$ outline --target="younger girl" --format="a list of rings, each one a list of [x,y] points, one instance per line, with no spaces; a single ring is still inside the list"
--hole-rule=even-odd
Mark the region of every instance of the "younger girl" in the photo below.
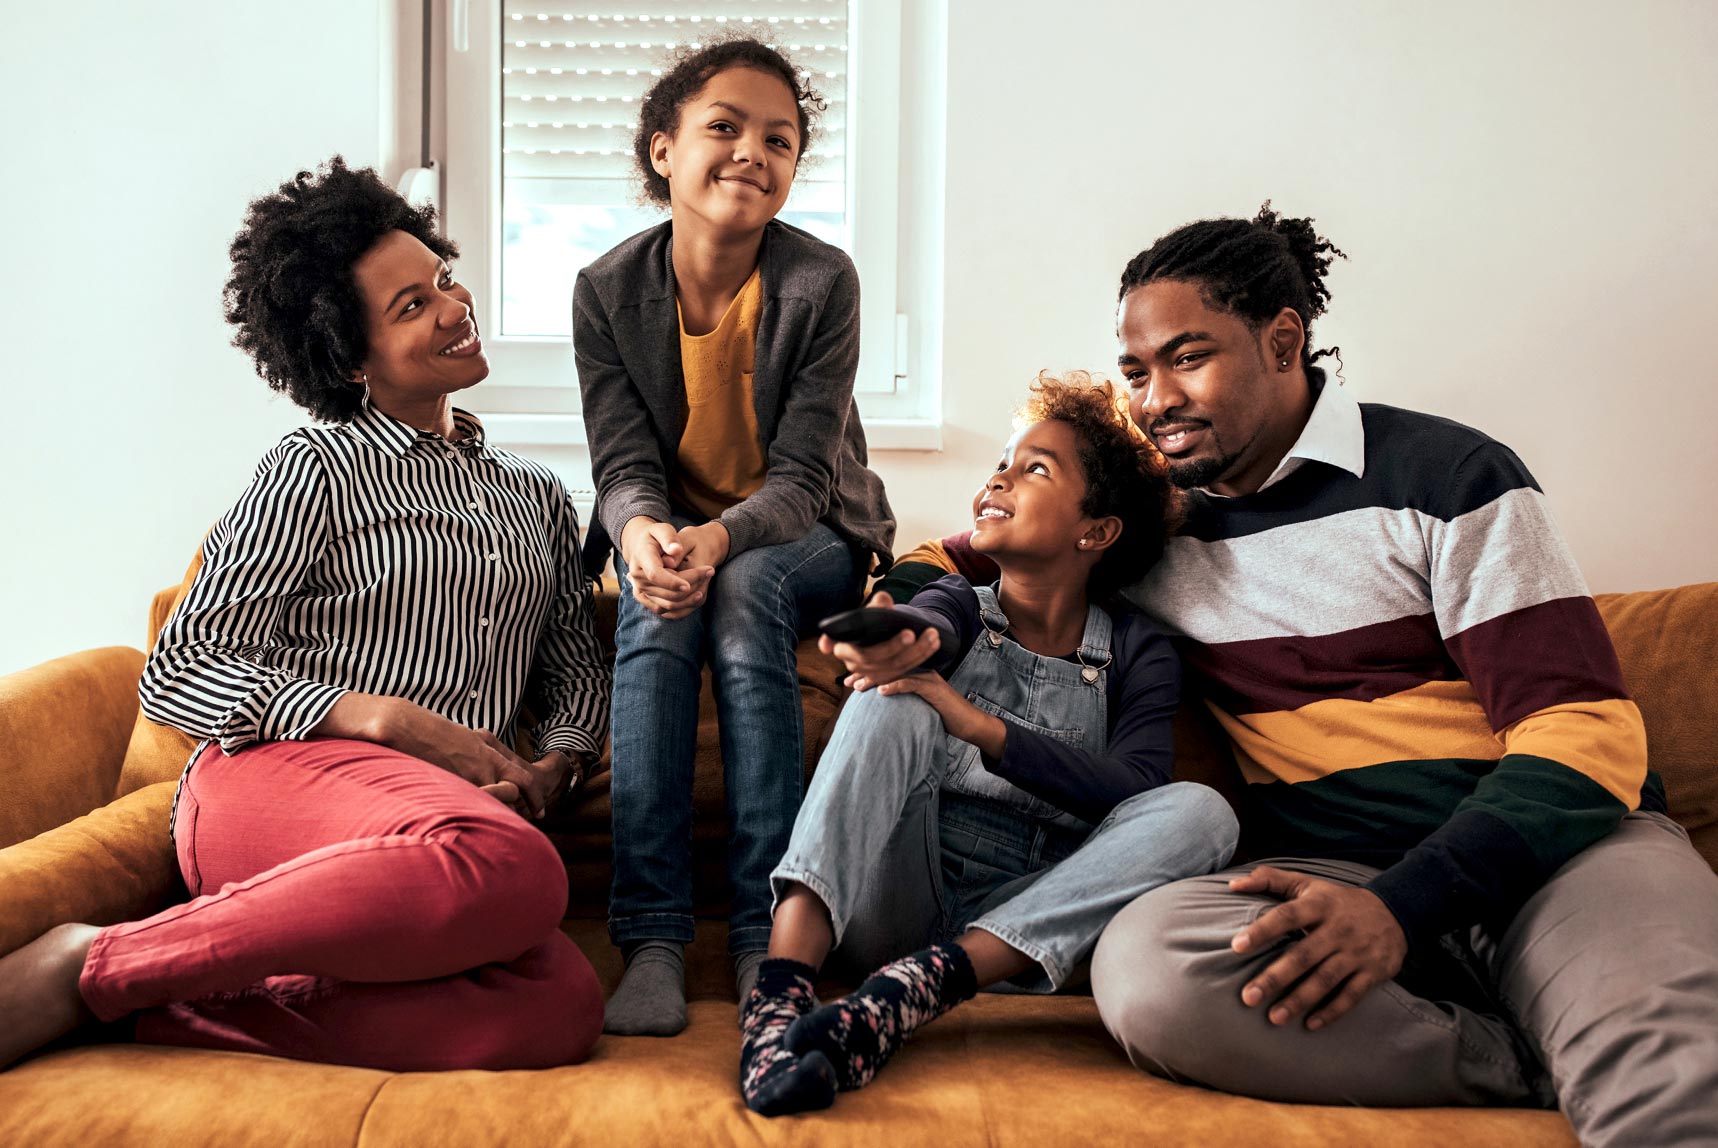
[[[607,1032],[671,1036],[685,1026],[682,947],[693,938],[691,871],[692,779],[701,665],[712,666],[729,815],[730,944],[743,997],[769,938],[768,872],[785,847],[801,794],[804,737],[793,649],[809,621],[854,605],[874,556],[887,563],[895,525],[879,479],[866,466],[866,443],[852,397],[859,344],[857,275],[845,253],[778,221],[821,103],[782,55],[753,39],[731,39],[688,52],[648,91],[634,148],[648,198],[671,209],[671,220],[623,242],[580,273],[574,292],[574,345],[597,490],[596,517],[605,537],[617,544],[621,594],[616,639],[612,788],[615,873],[609,931],[626,956],[627,971],[605,1014]]]
[[[1069,983],[1114,914],[1150,888],[1226,865],[1237,839],[1236,819],[1217,793],[1192,783],[1169,784],[1180,669],[1166,637],[1139,615],[1111,611],[1093,603],[1139,576],[1161,553],[1172,496],[1161,459],[1133,428],[1111,385],[1041,377],[995,472],[975,496],[972,546],[996,562],[1001,581],[974,587],[956,574],[926,586],[906,608],[917,629],[868,648],[822,642],[848,665],[853,689],[771,882],[777,898],[769,954],[742,1012],[741,1089],[750,1108],[771,1115],[827,1106],[837,1090],[864,1086],[915,1029],[991,984],[1008,981],[1015,991],[1055,992]],[[818,1008],[811,986],[831,949],[850,966],[882,967],[840,1002]],[[937,628],[957,637],[945,650]]]

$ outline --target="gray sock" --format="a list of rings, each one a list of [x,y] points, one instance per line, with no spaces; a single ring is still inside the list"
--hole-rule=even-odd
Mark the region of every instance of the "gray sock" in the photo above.
[[[766,950],[755,950],[735,955],[734,961],[737,994],[742,1013],[746,1002],[756,982],[759,968],[768,955]]]
[[[683,946],[678,942],[649,940],[625,947],[626,968],[620,983],[605,1009],[603,1032],[618,1035],[673,1036],[684,1030],[687,1024]]]

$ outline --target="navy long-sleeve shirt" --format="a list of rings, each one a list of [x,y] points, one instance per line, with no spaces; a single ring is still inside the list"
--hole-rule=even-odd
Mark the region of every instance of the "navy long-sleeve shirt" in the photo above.
[[[1002,757],[983,756],[986,769],[1029,793],[1095,825],[1123,800],[1169,782],[1173,763],[1173,719],[1179,704],[1180,664],[1168,638],[1147,618],[1135,613],[1113,615],[1112,658],[1106,678],[1107,751],[1095,754],[1008,721]],[[925,667],[949,678],[984,631],[977,595],[966,578],[953,574],[924,586],[903,609],[923,620],[918,630],[936,624],[957,637],[928,660]]]

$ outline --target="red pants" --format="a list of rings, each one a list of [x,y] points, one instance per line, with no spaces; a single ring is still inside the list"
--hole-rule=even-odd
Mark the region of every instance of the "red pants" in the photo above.
[[[558,930],[567,895],[565,871],[555,850],[537,829],[468,782],[413,757],[363,741],[324,739],[259,744],[229,756],[213,745],[201,755],[180,794],[176,830],[179,864],[193,899],[147,919],[103,929],[91,948],[79,986],[95,1016],[110,1021],[137,1012],[139,1041],[234,1050],[392,1070],[541,1068],[577,1062],[588,1054],[600,1031],[604,1003],[594,972],[575,944]]]

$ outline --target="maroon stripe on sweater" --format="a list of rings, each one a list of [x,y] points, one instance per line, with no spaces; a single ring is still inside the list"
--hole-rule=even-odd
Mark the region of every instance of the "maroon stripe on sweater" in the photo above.
[[[1557,599],[1500,615],[1446,639],[1446,646],[1473,686],[1496,732],[1529,715],[1550,706],[1630,697],[1611,639],[1592,597],[1582,596]]]
[[[1446,652],[1433,615],[1425,613],[1319,636],[1266,638],[1209,645],[1182,643],[1183,659],[1203,680],[1209,699],[1231,714],[1289,711],[1321,700],[1340,699],[1368,701],[1402,692],[1430,681],[1459,679],[1461,672]]]

